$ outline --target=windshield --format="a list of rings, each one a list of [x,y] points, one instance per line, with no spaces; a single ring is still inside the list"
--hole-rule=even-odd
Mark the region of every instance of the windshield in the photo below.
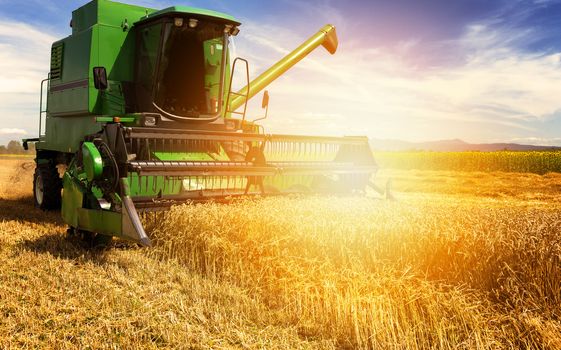
[[[223,87],[223,71],[222,67],[223,53],[225,45],[224,25],[192,19],[175,19],[173,23],[164,23],[163,48],[158,70],[158,75],[154,97],[155,104],[167,113],[179,116],[195,118],[204,115],[213,115],[219,111],[219,97]]]

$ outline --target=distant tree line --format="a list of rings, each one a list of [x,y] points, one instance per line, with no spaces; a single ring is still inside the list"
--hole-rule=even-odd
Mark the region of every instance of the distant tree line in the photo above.
[[[24,150],[22,143],[20,141],[12,140],[6,145],[0,145],[0,154],[34,154],[35,152],[35,147],[34,143],[30,143],[28,144],[29,148],[28,151]]]

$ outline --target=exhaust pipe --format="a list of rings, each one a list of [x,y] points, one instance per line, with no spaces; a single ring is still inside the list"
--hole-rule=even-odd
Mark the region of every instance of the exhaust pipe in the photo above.
[[[245,87],[240,90],[230,102],[229,111],[234,111],[241,106],[245,104],[247,94],[247,101],[257,94],[272,82],[287,71],[319,46],[323,46],[330,54],[334,54],[338,46],[338,41],[335,26],[328,24],[297,48],[252,81]]]

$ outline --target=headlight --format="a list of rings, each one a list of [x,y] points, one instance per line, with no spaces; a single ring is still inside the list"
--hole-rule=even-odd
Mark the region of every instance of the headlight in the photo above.
[[[189,19],[188,26],[191,28],[196,28],[198,24],[198,21],[199,20],[191,18],[193,19]]]
[[[143,126],[150,127],[156,126],[158,119],[156,116],[150,115],[146,115],[143,117],[142,124]]]
[[[182,27],[183,25],[183,18],[177,17],[179,18],[174,18],[174,25],[177,27]]]

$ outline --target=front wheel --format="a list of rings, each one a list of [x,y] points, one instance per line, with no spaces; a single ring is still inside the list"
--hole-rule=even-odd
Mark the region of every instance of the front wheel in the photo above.
[[[57,169],[53,164],[45,164],[37,165],[34,175],[33,190],[35,206],[43,210],[58,210],[61,206],[61,194],[62,182]]]

